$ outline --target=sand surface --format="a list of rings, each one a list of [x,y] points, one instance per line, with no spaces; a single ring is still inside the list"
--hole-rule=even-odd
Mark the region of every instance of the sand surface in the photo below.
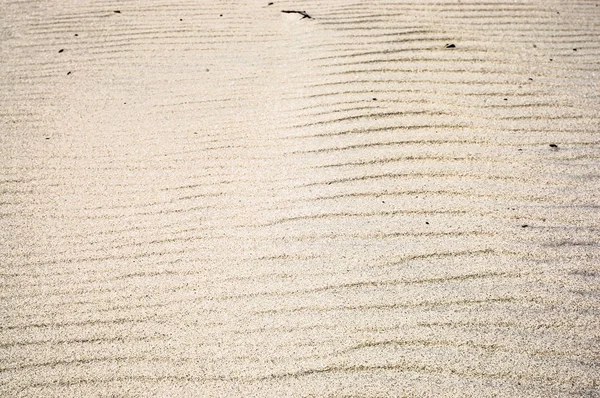
[[[308,1],[183,0],[113,1],[1,0],[0,17],[0,397],[281,397],[285,396],[354,397],[600,397],[600,4],[599,0],[548,1],[536,0]],[[312,19],[280,10],[305,10]]]

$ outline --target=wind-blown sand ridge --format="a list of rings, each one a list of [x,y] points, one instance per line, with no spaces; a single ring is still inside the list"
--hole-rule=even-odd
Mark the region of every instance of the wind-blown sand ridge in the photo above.
[[[121,396],[450,396],[557,397],[600,395],[600,136],[600,6],[597,1],[294,1],[217,1],[76,2],[4,0],[0,17],[0,189],[0,396],[42,397]],[[305,11],[311,18],[281,10]]]

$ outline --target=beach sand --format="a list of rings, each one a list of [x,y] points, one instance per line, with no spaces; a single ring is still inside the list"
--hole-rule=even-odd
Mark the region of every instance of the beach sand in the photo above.
[[[340,1],[129,1],[2,1],[0,16],[0,397],[272,397],[295,396],[344,397],[563,397],[600,395],[600,13],[599,1]],[[311,18],[281,10],[305,11]]]

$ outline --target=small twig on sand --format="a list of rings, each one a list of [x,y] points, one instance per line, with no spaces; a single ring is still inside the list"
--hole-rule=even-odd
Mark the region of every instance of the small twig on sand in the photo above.
[[[295,13],[299,14],[303,16],[301,19],[308,18],[308,19],[312,19],[312,17],[305,12],[307,11],[303,11],[287,10],[282,10],[282,13]]]

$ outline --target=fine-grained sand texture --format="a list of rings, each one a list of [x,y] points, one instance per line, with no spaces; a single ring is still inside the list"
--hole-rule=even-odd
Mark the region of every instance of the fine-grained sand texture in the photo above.
[[[548,1],[544,0],[306,1],[187,0],[101,1],[2,0],[0,8],[0,396],[7,397],[235,397],[330,396],[351,397],[560,397],[600,395],[600,4],[599,0]],[[311,18],[281,10],[307,11]]]

